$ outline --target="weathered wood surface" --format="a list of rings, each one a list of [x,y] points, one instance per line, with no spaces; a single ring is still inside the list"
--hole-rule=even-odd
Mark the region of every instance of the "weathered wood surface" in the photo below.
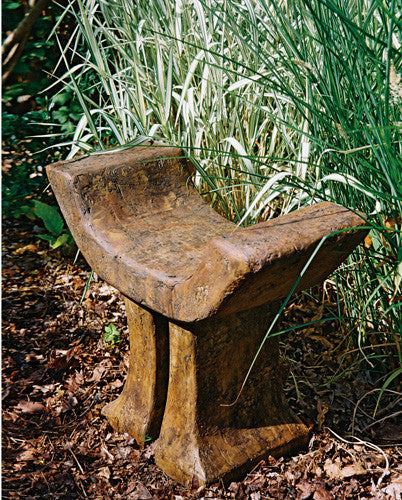
[[[113,428],[118,432],[130,434],[142,447],[150,438],[154,439],[158,437],[166,402],[169,368],[169,327],[167,319],[160,315],[144,309],[126,297],[125,302],[130,339],[130,349],[129,368],[124,388],[120,396],[103,408],[102,412],[108,419]]]
[[[168,393],[166,407],[155,457],[156,463],[171,476],[183,483],[196,477],[200,484],[209,484],[222,480],[226,482],[236,479],[269,455],[278,456],[302,447],[308,440],[308,429],[290,410],[283,396],[281,374],[279,368],[278,337],[272,337],[265,343],[247,382],[238,399],[234,405],[243,381],[269,325],[280,307],[280,302],[274,302],[222,318],[207,320],[189,325],[170,324],[170,368]]]
[[[48,175],[60,206],[77,244],[93,269],[106,281],[113,285],[129,298],[175,321],[193,322],[218,315],[222,316],[286,297],[319,241],[331,232],[361,225],[361,218],[350,211],[331,203],[322,203],[249,228],[239,228],[216,213],[205,203],[191,183],[188,162],[181,150],[174,148],[144,146],[121,152],[96,155],[68,162],[61,162],[48,167]],[[313,261],[309,271],[300,282],[298,289],[304,289],[321,281],[338,266],[361,240],[365,233],[358,230],[338,234],[327,241]]]
[[[200,484],[235,479],[264,457],[292,452],[304,444],[308,437],[308,429],[289,409],[284,399],[278,361],[277,337],[270,338],[264,346],[249,379],[235,405],[226,406],[235,400],[248,369],[282,299],[288,295],[299,275],[323,238],[341,230],[324,241],[296,289],[301,290],[325,279],[348,255],[365,236],[366,229],[349,229],[364,224],[359,216],[333,203],[322,203],[246,229],[239,229],[216,213],[205,203],[191,184],[189,163],[179,148],[142,146],[127,151],[101,154],[48,166],[48,175],[64,216],[79,247],[93,269],[106,281],[113,285],[125,295],[130,335],[130,365],[126,384],[120,397],[105,408],[104,413],[116,431],[129,433],[142,445],[147,436],[154,438],[160,433],[155,460],[172,477],[183,483],[196,477]]]

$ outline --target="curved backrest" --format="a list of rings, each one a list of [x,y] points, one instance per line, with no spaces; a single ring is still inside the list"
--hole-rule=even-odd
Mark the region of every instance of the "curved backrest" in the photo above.
[[[363,224],[362,218],[353,213],[332,203],[322,203],[250,228],[239,229],[215,212],[205,203],[192,184],[189,162],[180,149],[156,145],[149,145],[118,152],[104,153],[50,165],[47,171],[53,190],[73,236],[86,259],[99,276],[133,300],[174,320],[186,322],[199,321],[215,315],[225,315],[286,297],[303,267],[321,239],[328,234]],[[329,239],[315,259],[311,269],[299,284],[299,289],[312,285],[326,278],[347,256],[365,235],[366,231],[362,229],[340,233]]]

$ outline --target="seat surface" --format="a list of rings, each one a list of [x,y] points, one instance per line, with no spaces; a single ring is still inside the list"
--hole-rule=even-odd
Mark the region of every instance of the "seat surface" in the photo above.
[[[180,149],[162,146],[141,146],[123,151],[98,154],[51,165],[46,169],[53,189],[67,223],[82,253],[97,274],[134,301],[177,321],[190,322],[202,320],[215,315],[225,315],[286,297],[309,258],[323,237],[335,231],[343,230],[364,224],[359,216],[335,204],[321,203],[249,228],[238,228],[211,209],[203,200],[192,184],[189,162]],[[338,266],[364,237],[367,230],[357,229],[337,234],[327,239],[297,288],[302,289],[321,281]]]

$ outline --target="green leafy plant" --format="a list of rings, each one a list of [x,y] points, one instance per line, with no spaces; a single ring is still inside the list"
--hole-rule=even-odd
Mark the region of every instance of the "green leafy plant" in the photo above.
[[[74,133],[82,114],[82,109],[70,88],[66,89],[52,97],[50,107],[51,115],[55,122],[60,125],[59,132],[64,135],[68,135]]]
[[[30,111],[20,116],[3,109],[2,113],[3,151],[2,201],[3,217],[18,217],[23,214],[31,199],[41,196],[48,182],[44,172],[44,166],[59,159],[61,154],[61,148],[57,148],[50,153],[46,146],[53,143],[53,139],[34,136],[43,131],[32,123],[40,121],[44,123],[48,118],[46,110],[41,109],[36,111]]]
[[[121,339],[120,338],[120,333],[119,331],[114,324],[113,325],[112,323],[105,327],[105,332],[104,336],[105,342],[114,346],[119,343],[120,343]]]
[[[51,234],[38,234],[38,237],[48,242],[50,247],[54,249],[58,248],[63,245],[70,246],[74,244],[74,241],[70,231],[64,227],[64,222],[57,207],[51,206],[38,200],[32,200],[33,206],[32,214],[42,220],[45,227],[49,232]],[[29,217],[29,207],[26,213]]]
[[[3,217],[16,217],[31,212],[34,216],[31,200],[41,195],[48,183],[44,170],[44,165],[59,160],[62,153],[62,145],[49,150],[58,140],[58,131],[64,127],[55,117],[55,124],[49,124],[53,119],[48,109],[52,103],[43,90],[49,85],[50,73],[57,72],[57,58],[56,41],[48,36],[57,21],[58,31],[60,37],[69,36],[69,18],[63,15],[63,21],[59,22],[64,8],[53,2],[48,2],[45,8],[41,9],[39,16],[30,30],[17,33],[15,37],[16,45],[7,47],[8,34],[13,32],[32,9],[33,2],[16,2],[12,0],[5,0],[2,4],[3,17],[4,51],[8,50],[11,60],[16,54],[18,61],[9,68],[6,62],[7,54],[3,59],[2,118],[2,141],[4,165],[2,183],[2,199]],[[45,124],[48,136],[43,137]]]

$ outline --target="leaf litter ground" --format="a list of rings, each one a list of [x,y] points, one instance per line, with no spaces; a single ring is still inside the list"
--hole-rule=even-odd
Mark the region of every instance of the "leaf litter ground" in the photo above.
[[[2,492],[4,498],[66,498],[133,499],[229,498],[254,500],[276,498],[325,500],[335,498],[367,498],[384,499],[401,498],[402,472],[400,443],[401,429],[394,414],[398,414],[395,394],[386,394],[376,418],[372,417],[377,395],[368,372],[352,369],[329,384],[324,384],[338,373],[341,358],[354,365],[344,357],[345,335],[336,321],[321,323],[284,336],[282,340],[282,369],[286,382],[287,398],[294,409],[312,430],[309,448],[292,457],[262,461],[242,482],[200,488],[196,481],[183,488],[162,473],[154,464],[154,443],[149,443],[141,450],[130,436],[115,434],[101,413],[102,407],[121,392],[127,370],[128,344],[123,300],[117,291],[99,280],[92,282],[83,302],[79,304],[90,270],[82,258],[73,266],[73,256],[63,256],[60,251],[49,251],[44,242],[35,237],[31,222],[20,219],[3,222],[3,306],[2,461],[3,465]],[[331,308],[331,293],[325,292],[326,309],[307,295],[299,296],[287,309],[280,325],[283,329],[325,317],[326,310]],[[111,323],[121,332],[121,342],[114,345],[106,344],[103,329]],[[352,430],[360,440],[350,437]]]

